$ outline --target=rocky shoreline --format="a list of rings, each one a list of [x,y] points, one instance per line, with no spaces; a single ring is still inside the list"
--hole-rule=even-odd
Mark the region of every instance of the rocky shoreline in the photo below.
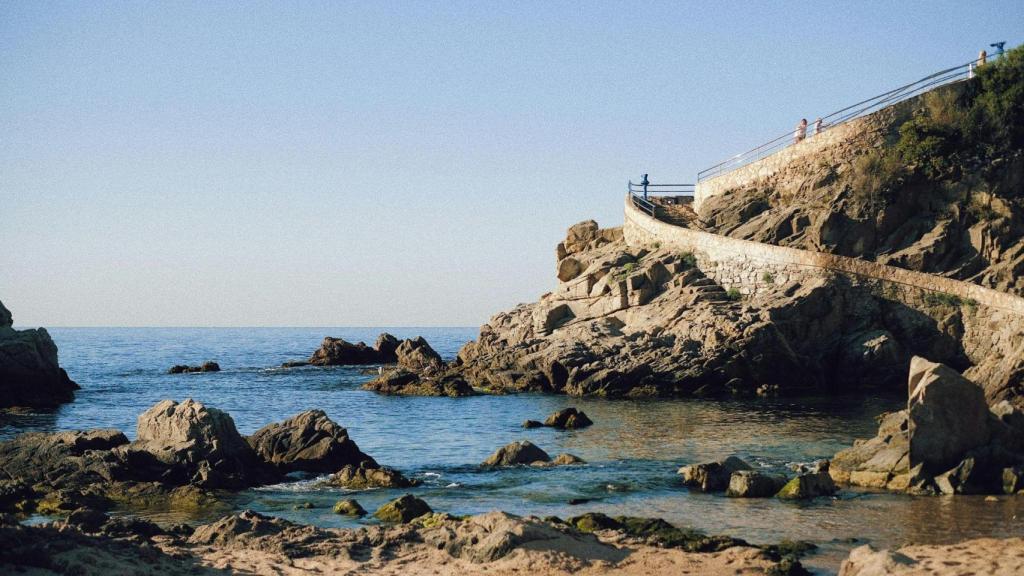
[[[803,543],[757,546],[726,536],[709,536],[655,519],[587,514],[569,519],[525,517],[496,512],[461,518],[428,510],[412,518],[358,529],[325,529],[244,511],[195,527],[181,525],[165,529],[148,522],[80,508],[63,520],[35,526],[20,525],[10,514],[0,514],[0,570],[6,573],[103,575],[114,573],[153,574],[194,574],[269,573],[290,575],[334,573],[414,574],[463,573],[564,575],[568,574],[673,575],[682,573],[796,575],[808,574],[798,558],[814,547]],[[1024,568],[1024,538],[971,540],[950,546],[908,546],[895,551],[855,548],[839,569],[842,576],[869,576],[887,574],[960,574],[965,564],[977,575],[1017,573]]]

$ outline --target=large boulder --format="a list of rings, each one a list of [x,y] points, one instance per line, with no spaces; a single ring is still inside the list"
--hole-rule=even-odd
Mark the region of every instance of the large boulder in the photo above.
[[[837,489],[829,473],[824,471],[801,474],[787,482],[779,491],[777,496],[782,499],[796,500],[801,499],[809,499],[821,496],[829,496],[836,493]]]
[[[684,484],[698,489],[704,492],[713,492],[725,490],[728,488],[732,474],[742,470],[752,470],[751,466],[736,456],[730,456],[724,460],[683,466],[678,471],[682,478]]]
[[[908,413],[909,460],[910,468],[922,464],[926,471],[937,473],[957,465],[968,451],[985,445],[990,437],[990,412],[982,389],[947,366],[929,361],[920,357],[913,357],[910,367]]]
[[[240,488],[270,481],[279,476],[253,449],[238,432],[230,415],[214,408],[209,408],[191,399],[179,403],[172,400],[161,401],[138,417],[136,441],[123,448],[129,467],[141,478],[179,485],[190,484],[206,488]]]
[[[487,467],[523,465],[530,465],[536,463],[546,463],[551,461],[551,457],[546,452],[530,442],[525,440],[511,443],[499,449],[484,461],[481,465]]]
[[[427,342],[422,336],[405,340],[395,350],[398,364],[403,367],[415,372],[430,372],[441,368],[444,364],[440,356]]]
[[[761,498],[773,496],[787,483],[786,477],[778,474],[773,474],[752,470],[738,470],[731,475],[726,493],[728,497],[751,498]]]
[[[597,222],[593,220],[586,220],[578,223],[570,227],[567,231],[566,239],[563,242],[564,249],[567,254],[572,254],[583,251],[591,241],[599,237],[599,227]]]
[[[247,438],[248,443],[260,457],[283,471],[332,472],[346,465],[359,465],[364,462],[369,462],[375,467],[376,463],[371,457],[360,451],[359,447],[348,437],[347,430],[333,421],[321,410],[308,410],[281,422],[265,426]]]
[[[13,315],[0,301],[0,408],[17,407],[51,408],[74,399],[74,391],[80,387],[70,379],[58,362],[58,349],[44,328],[17,331],[13,329]]]

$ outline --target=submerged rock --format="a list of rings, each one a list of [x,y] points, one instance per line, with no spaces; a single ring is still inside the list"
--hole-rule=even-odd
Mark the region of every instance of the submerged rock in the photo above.
[[[209,372],[219,372],[221,369],[218,363],[213,361],[208,361],[199,366],[180,365],[176,365],[168,370],[168,374],[194,373]]]
[[[544,421],[544,425],[560,429],[576,429],[586,427],[594,424],[583,411],[579,411],[575,408],[571,407],[559,411],[552,414]]]
[[[751,466],[736,456],[730,456],[724,460],[683,466],[678,471],[684,484],[698,489],[704,492],[713,492],[727,490],[732,473],[742,470],[751,470]]]
[[[419,485],[418,481],[409,480],[396,470],[386,467],[379,467],[375,462],[363,462],[358,465],[347,465],[331,476],[330,483],[339,486],[355,490],[360,490],[370,488],[405,488]]]
[[[14,330],[12,313],[0,302],[0,409],[13,407],[52,408],[74,400],[74,393],[79,387],[59,365],[57,347],[45,329]]]
[[[489,467],[523,465],[528,465],[536,463],[546,463],[551,461],[551,457],[544,451],[535,445],[528,441],[523,440],[511,443],[499,449],[484,461],[480,466]]]
[[[416,518],[432,512],[431,508],[422,500],[410,494],[406,494],[381,506],[373,515],[383,521],[397,523],[406,523]]]
[[[333,508],[333,512],[336,514],[358,517],[366,516],[367,512],[355,499],[344,499],[338,501]]]
[[[377,378],[365,384],[362,388],[383,394],[390,395],[435,396],[462,397],[474,395],[476,393],[463,378],[452,375],[426,376],[400,367],[400,368],[385,371]]]
[[[267,425],[247,438],[248,443],[260,457],[284,471],[333,472],[346,465],[359,465],[364,462],[376,463],[372,458],[361,451],[354,441],[349,438],[346,429],[333,421],[321,410],[308,410],[281,422]]]

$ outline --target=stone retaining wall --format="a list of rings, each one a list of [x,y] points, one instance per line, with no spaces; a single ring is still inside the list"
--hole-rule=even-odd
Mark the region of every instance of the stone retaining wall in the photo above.
[[[939,296],[944,295],[970,306],[981,305],[1024,317],[1024,298],[990,289],[971,283],[823,252],[815,252],[749,241],[690,229],[661,222],[638,210],[627,194],[623,232],[626,242],[631,245],[658,244],[693,253],[701,269],[710,277],[727,289],[735,288],[744,294],[754,294],[772,284],[783,284],[794,278],[838,272],[860,279],[876,280],[882,291],[885,284],[916,288]]]
[[[759,180],[769,177],[779,170],[784,168],[795,160],[805,157],[818,154],[824,150],[833,147],[874,126],[877,122],[872,115],[855,119],[825,130],[819,135],[809,134],[805,140],[797,144],[791,145],[762,159],[724,173],[696,184],[694,198],[694,210],[699,211],[704,200],[740,186],[748,185]],[[813,132],[813,123],[808,129]]]

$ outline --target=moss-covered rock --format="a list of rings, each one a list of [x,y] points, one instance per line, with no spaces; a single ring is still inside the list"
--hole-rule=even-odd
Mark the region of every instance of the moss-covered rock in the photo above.
[[[828,472],[820,472],[816,473],[803,474],[796,477],[785,484],[778,492],[777,497],[783,499],[808,499],[820,496],[826,496],[834,494],[837,489],[831,477]]]
[[[344,499],[338,501],[333,508],[333,512],[337,514],[356,517],[366,516],[367,512],[355,499]]]
[[[373,515],[384,522],[406,523],[425,514],[431,513],[432,510],[426,502],[410,494],[406,494],[381,506]]]

